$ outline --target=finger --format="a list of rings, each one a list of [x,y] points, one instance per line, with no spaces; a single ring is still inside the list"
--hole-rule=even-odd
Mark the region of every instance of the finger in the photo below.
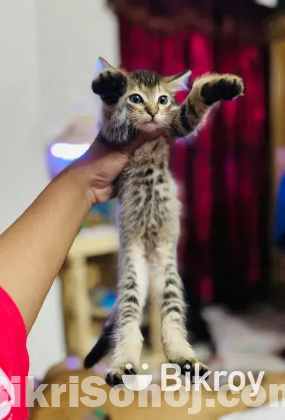
[[[111,187],[110,198],[108,199],[112,199],[117,197],[118,190],[117,189],[113,184]]]
[[[93,142],[90,146],[89,151],[88,149],[88,154],[96,156],[98,158],[105,155],[106,154],[110,151],[109,147],[101,142],[100,139],[100,132],[96,137]]]

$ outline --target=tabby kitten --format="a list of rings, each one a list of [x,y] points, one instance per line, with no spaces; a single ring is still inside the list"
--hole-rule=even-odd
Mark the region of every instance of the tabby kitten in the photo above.
[[[175,100],[175,92],[187,89],[190,70],[170,77],[163,77],[151,71],[139,71],[128,73],[110,66],[105,60],[101,59],[104,68],[92,83],[92,91],[101,97],[103,103],[102,114],[102,127],[98,139],[112,147],[120,147],[134,140],[140,130],[148,132],[159,129],[165,129],[165,134],[157,139],[143,144],[134,154],[118,179],[118,196],[120,203],[120,269],[118,295],[114,311],[107,322],[98,341],[85,360],[85,368],[91,367],[114,345],[111,367],[105,375],[106,382],[112,386],[122,383],[122,374],[136,374],[139,365],[143,339],[140,329],[141,316],[149,292],[161,311],[161,337],[165,353],[169,361],[179,365],[183,372],[198,363],[202,375],[208,368],[198,360],[191,346],[187,341],[187,332],[185,326],[185,303],[183,293],[183,287],[177,268],[176,248],[179,235],[179,205],[175,183],[170,173],[168,161],[170,139],[187,136],[201,126],[213,104],[221,100],[230,100],[242,94],[244,89],[242,79],[234,75],[209,74],[195,80],[192,89],[181,106]]]

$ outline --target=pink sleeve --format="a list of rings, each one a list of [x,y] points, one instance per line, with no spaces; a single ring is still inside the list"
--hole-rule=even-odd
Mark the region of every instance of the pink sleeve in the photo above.
[[[0,315],[0,420],[13,418],[13,420],[24,420],[28,418],[28,411],[26,407],[26,379],[29,369],[29,359],[27,349],[27,335],[24,323],[21,315],[17,307],[14,302],[4,290],[0,287],[0,306],[1,310]]]

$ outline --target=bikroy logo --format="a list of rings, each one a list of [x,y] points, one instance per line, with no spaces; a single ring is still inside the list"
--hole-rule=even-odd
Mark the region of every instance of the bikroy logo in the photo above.
[[[152,375],[148,374],[145,375],[139,374],[135,375],[122,375],[122,380],[125,386],[129,389],[133,391],[141,391],[147,388],[151,383],[152,379]],[[142,370],[147,370],[148,368],[148,364],[143,362],[142,366]],[[130,370],[132,369],[132,365],[127,363],[126,367],[129,371]]]
[[[214,386],[213,390],[210,386],[207,381],[212,372],[210,371],[206,372],[203,376],[200,376],[200,368],[198,363],[194,365],[194,375],[190,365],[186,365],[184,374],[185,388],[189,392],[193,386],[197,392],[200,387],[204,387],[208,391],[219,391],[221,384],[221,378],[228,377],[228,385],[233,392],[239,392],[245,387],[246,377],[244,373],[240,372],[233,372],[229,374],[225,371],[217,372],[219,371],[213,372]],[[183,384],[180,377],[181,373],[181,369],[179,365],[167,363],[161,365],[161,390],[166,392],[173,391],[178,391]],[[136,375],[123,375],[122,380],[125,386],[132,391],[141,391],[146,389],[151,383],[152,379],[152,375],[148,374],[138,374]],[[260,387],[265,372],[260,372],[256,381],[254,379],[252,372],[247,372],[248,379],[252,387],[252,397],[256,396]],[[142,366],[142,370],[147,370],[149,365],[145,362]],[[234,385],[236,377],[237,379],[238,377],[240,385],[238,386]],[[132,369],[132,365],[127,363],[126,368],[128,370]],[[176,383],[170,385],[166,385],[169,380]],[[170,369],[172,373],[169,372]]]

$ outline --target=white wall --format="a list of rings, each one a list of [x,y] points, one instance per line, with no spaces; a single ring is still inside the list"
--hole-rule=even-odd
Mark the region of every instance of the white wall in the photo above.
[[[93,109],[93,100],[90,90],[90,84],[97,56],[102,55],[114,63],[118,64],[118,41],[116,19],[104,6],[105,0],[2,0],[0,19],[0,194],[0,231],[2,231],[18,217],[48,182],[47,173],[44,160],[44,147],[48,141],[50,134],[57,130],[73,116],[80,111],[89,112]],[[64,355],[64,345],[59,283],[55,283],[30,335],[28,345],[30,354],[32,375],[42,376],[51,365],[60,361]]]
[[[47,135],[57,132],[60,127],[76,113],[80,112],[93,113],[95,100],[91,90],[91,83],[97,57],[102,56],[118,65],[118,40],[117,21],[115,17],[106,6],[107,0],[37,0],[37,5],[39,37],[40,43],[39,53],[41,70],[41,96],[43,100],[44,125]]]
[[[38,135],[40,131],[39,120],[40,112],[38,90],[39,85],[38,62],[35,52],[36,48],[35,15],[34,0],[6,0],[1,3],[0,26],[0,154],[0,231],[4,230],[29,204],[43,187],[46,181],[45,170],[43,166],[43,156],[42,145]]]

